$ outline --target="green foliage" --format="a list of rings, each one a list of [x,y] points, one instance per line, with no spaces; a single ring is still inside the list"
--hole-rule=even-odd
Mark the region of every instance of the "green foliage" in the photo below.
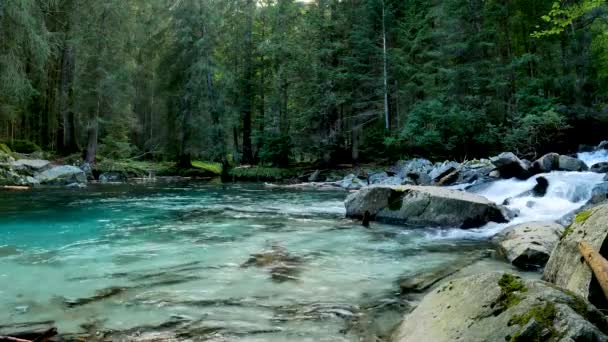
[[[262,164],[265,164],[277,167],[286,167],[289,163],[289,159],[293,145],[289,136],[273,135],[264,136],[261,148],[259,152],[259,158]]]
[[[560,237],[560,240],[564,239],[566,237],[572,233],[573,232],[572,223],[565,228]]]
[[[505,147],[516,152],[521,155],[536,157],[537,151],[541,151],[552,143],[558,141],[564,134],[565,130],[569,127],[565,118],[553,109],[548,109],[542,112],[543,108],[536,108],[535,112],[525,114],[515,120],[513,129],[507,131],[507,135],[504,137]]]
[[[37,145],[31,141],[27,140],[20,139],[17,139],[13,140],[8,140],[4,143],[11,150],[19,153],[23,153],[27,154],[39,151],[41,151],[41,148]]]
[[[97,174],[108,172],[117,172],[122,173],[130,177],[141,177],[139,178],[147,177],[151,174],[158,176],[172,176],[177,174],[177,170],[175,163],[169,162],[133,161],[135,160],[117,160],[102,158],[94,165],[94,172]]]
[[[532,34],[533,37],[539,38],[547,36],[556,35],[560,34],[578,18],[582,16],[586,13],[594,9],[605,5],[605,0],[583,0],[572,4],[564,5],[560,4],[560,1],[555,1],[551,9],[548,14],[542,16],[541,19],[545,22],[549,24],[549,27],[543,30],[537,31]]]
[[[0,143],[0,152],[3,152],[9,155],[13,154],[12,153],[12,150],[4,143]]]
[[[237,167],[229,171],[229,175],[233,177],[238,180],[259,181],[269,181],[284,180],[297,177],[299,174],[300,170],[296,168],[283,168],[261,167]]]
[[[191,163],[194,168],[201,169],[209,172],[218,176],[222,174],[222,165],[219,163],[200,161],[192,161]]]

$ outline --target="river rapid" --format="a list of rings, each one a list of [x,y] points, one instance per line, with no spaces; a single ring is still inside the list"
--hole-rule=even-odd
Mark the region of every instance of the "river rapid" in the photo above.
[[[487,239],[511,224],[541,220],[556,220],[584,205],[590,197],[593,187],[602,181],[603,175],[591,173],[552,172],[544,175],[549,181],[548,193],[544,198],[522,197],[510,201],[509,207],[520,213],[510,224],[491,224],[476,230],[421,228],[415,229],[376,224],[370,230],[344,218],[344,193],[266,189],[261,185],[164,184],[97,186],[77,190],[43,189],[19,193],[0,192],[0,326],[26,322],[51,321],[65,334],[91,333],[97,331],[139,332],[168,330],[179,333],[178,340],[235,341],[360,341],[373,330],[385,334],[409,306],[409,299],[399,295],[398,280],[450,265],[473,252],[484,256],[491,247]],[[475,191],[498,204],[531,189],[536,183],[533,178],[527,181],[501,180]],[[264,253],[277,251],[283,256],[278,265],[265,263]],[[608,158],[593,154],[581,157],[601,161]]]

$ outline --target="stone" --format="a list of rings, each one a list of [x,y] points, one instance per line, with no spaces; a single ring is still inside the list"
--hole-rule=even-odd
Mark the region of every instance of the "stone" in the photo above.
[[[514,154],[511,152],[504,152],[497,156],[490,159],[492,163],[496,166],[496,168],[500,173],[501,178],[511,178],[526,179],[530,177],[530,173],[528,167],[528,165],[521,160]]]
[[[51,167],[51,163],[47,160],[37,159],[20,159],[9,164],[13,167],[18,170],[25,170],[37,172],[41,172]]]
[[[368,180],[370,185],[375,184],[382,184],[385,180],[389,178],[389,177],[388,173],[384,172],[378,172],[380,173],[375,173],[369,176]]]
[[[340,183],[340,187],[341,187],[347,190],[357,190],[362,188],[367,185],[367,182],[362,180],[358,178],[353,174],[348,174]]]
[[[434,287],[396,329],[389,342],[419,342],[423,341],[444,342],[462,341],[471,342],[502,341],[525,341],[519,337],[525,335],[527,341],[607,341],[608,321],[603,314],[581,298],[538,280],[525,280],[509,274],[497,272],[488,272],[442,282]]]
[[[587,165],[582,161],[576,158],[568,156],[561,155],[559,158],[558,169],[564,171],[586,171],[589,169]]]
[[[601,183],[596,185],[592,190],[592,194],[591,198],[588,203],[591,204],[598,204],[603,202],[607,200],[608,198],[608,182],[605,181]]]
[[[87,178],[84,172],[80,168],[73,166],[69,166],[57,166],[43,172],[39,174],[35,177],[41,184],[46,185],[65,185],[73,183],[87,183]]]
[[[591,166],[590,169],[591,172],[600,173],[608,173],[608,162],[600,162],[602,163],[597,163]]]
[[[447,161],[435,164],[434,168],[430,171],[429,175],[433,182],[437,182],[446,176],[452,173],[461,167],[461,164],[453,161]]]
[[[566,228],[560,240],[552,253],[543,273],[543,279],[572,292],[590,301],[599,308],[608,308],[608,303],[597,283],[592,281],[594,277],[591,270],[587,264],[581,261],[582,257],[579,252],[578,243],[583,240],[590,244],[590,246],[604,256],[608,258],[608,205],[604,204],[578,213],[574,218],[572,224]]]
[[[531,168],[533,173],[537,174],[538,173],[546,173],[550,172],[559,168],[559,161],[560,155],[556,153],[548,153],[540,158],[533,162]]]
[[[607,140],[600,142],[596,148],[596,150],[608,149],[608,140]]]
[[[80,169],[84,172],[88,180],[94,180],[95,178],[93,174],[93,169],[90,163],[86,162],[85,162],[80,165]]]
[[[319,180],[321,172],[320,170],[316,170],[308,177],[308,181],[311,182],[317,182]]]
[[[498,222],[508,222],[506,208],[501,207],[481,196],[466,192],[431,186],[373,186],[364,189],[347,197],[345,204],[347,217],[362,219],[367,211],[373,220],[390,223],[418,226],[449,227],[472,228],[481,226],[491,221]]]
[[[549,222],[529,222],[507,228],[492,239],[497,244],[499,253],[515,266],[524,270],[534,270],[544,267],[548,260],[564,229],[560,224]]]
[[[105,172],[107,173],[102,173],[99,177],[99,182],[103,184],[114,183],[124,183],[128,180],[125,174],[121,172]]]

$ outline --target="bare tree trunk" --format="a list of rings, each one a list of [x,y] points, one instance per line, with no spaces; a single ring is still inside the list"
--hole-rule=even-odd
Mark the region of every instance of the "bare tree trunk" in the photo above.
[[[245,58],[244,83],[242,115],[243,125],[243,163],[248,164],[253,163],[253,158],[252,141],[251,137],[252,133],[252,99],[253,95],[252,82],[253,71],[252,58],[253,57],[252,44],[253,17],[255,8],[253,0],[247,0],[246,5],[247,16],[246,23],[245,46]]]
[[[85,160],[86,163],[92,164],[95,162],[97,150],[98,138],[98,125],[97,120],[93,120],[88,124],[87,133],[87,141],[88,141]]]
[[[384,96],[384,105],[385,123],[385,127],[388,131],[390,127],[389,117],[388,96],[388,78],[387,55],[387,49],[386,32],[386,28],[385,17],[386,19],[385,10],[385,2],[386,1],[382,0],[382,17],[383,51],[383,74]]]
[[[63,128],[62,151],[67,154],[78,151],[78,147],[75,135],[75,115],[71,109],[72,87],[74,76],[74,58],[75,60],[73,48],[66,41],[65,44],[62,56],[62,61],[60,87],[60,112],[63,122]]]

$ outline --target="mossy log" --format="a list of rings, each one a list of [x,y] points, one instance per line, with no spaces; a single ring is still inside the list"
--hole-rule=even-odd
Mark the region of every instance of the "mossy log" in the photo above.
[[[607,300],[608,300],[608,261],[600,254],[596,251],[585,241],[581,241],[578,245],[581,254],[585,260],[592,270],[602,289]]]

